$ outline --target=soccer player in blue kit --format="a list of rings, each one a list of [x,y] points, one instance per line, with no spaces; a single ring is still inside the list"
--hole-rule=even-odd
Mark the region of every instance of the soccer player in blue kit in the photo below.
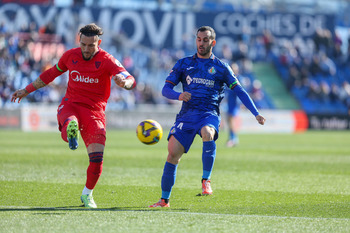
[[[202,195],[212,195],[212,190],[210,184],[210,179],[216,155],[216,144],[215,142],[218,137],[219,127],[221,119],[219,109],[219,105],[224,96],[226,86],[236,93],[246,107],[252,112],[259,124],[263,125],[265,121],[264,117],[260,115],[253,102],[245,90],[241,86],[229,65],[216,58],[212,52],[212,50],[216,43],[216,34],[213,28],[206,26],[202,26],[197,31],[196,40],[197,52],[195,55],[181,59],[177,62],[168,76],[162,91],[163,96],[176,100],[183,101],[181,109],[177,115],[175,124],[170,130],[168,138],[168,156],[164,168],[161,183],[162,194],[160,201],[148,207],[170,207],[169,200],[172,188],[175,182],[177,167],[182,155],[188,152],[196,135],[199,134],[202,138],[203,142],[202,161],[203,165],[202,186]],[[181,82],[184,89],[182,93],[176,92],[173,88]]]

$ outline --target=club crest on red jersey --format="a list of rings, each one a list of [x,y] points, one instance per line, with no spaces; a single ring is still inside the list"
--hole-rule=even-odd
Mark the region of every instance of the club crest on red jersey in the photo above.
[[[100,67],[101,63],[102,62],[96,61],[95,63],[95,67],[98,69]]]

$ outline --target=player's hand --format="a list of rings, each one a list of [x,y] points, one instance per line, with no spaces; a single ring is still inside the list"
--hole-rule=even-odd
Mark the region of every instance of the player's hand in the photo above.
[[[124,88],[125,88],[127,81],[123,75],[119,74],[118,74],[114,76],[113,77],[113,78],[116,84],[121,87]]]
[[[21,100],[29,94],[25,89],[21,89],[16,91],[12,94],[11,102],[16,102],[17,98],[18,99],[18,103],[20,103]]]
[[[256,121],[257,120],[259,124],[264,125],[264,124],[266,120],[263,116],[259,115],[257,115],[256,117]]]
[[[180,94],[179,99],[181,101],[183,101],[188,102],[191,98],[191,93],[187,92],[184,92]]]

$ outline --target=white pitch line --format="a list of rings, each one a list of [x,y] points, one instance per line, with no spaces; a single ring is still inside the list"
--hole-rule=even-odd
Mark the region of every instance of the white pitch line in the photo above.
[[[258,215],[250,215],[238,214],[212,213],[190,212],[165,211],[157,211],[153,208],[149,210],[151,211],[143,210],[113,210],[112,208],[108,209],[101,208],[93,209],[79,209],[79,207],[58,207],[26,206],[0,206],[0,213],[2,208],[15,209],[12,211],[16,211],[16,209],[24,209],[22,210],[31,209],[38,209],[34,211],[37,211],[41,209],[44,211],[47,210],[63,210],[67,209],[72,210],[80,210],[99,211],[132,212],[154,213],[161,214],[178,214],[197,215],[220,216],[244,217],[265,218],[269,218],[290,219],[313,220],[331,220],[350,221],[350,219],[348,218],[334,218],[314,217],[316,218],[310,217],[285,216],[280,216]]]

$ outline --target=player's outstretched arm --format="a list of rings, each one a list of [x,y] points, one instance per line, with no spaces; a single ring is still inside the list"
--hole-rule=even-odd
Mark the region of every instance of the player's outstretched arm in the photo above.
[[[264,125],[264,124],[266,120],[263,116],[260,115],[253,101],[245,90],[240,85],[236,85],[233,90],[240,99],[245,106],[250,110],[255,117],[259,124]]]
[[[11,102],[16,102],[17,98],[19,104],[23,97],[25,97],[32,92],[47,85],[42,81],[40,77],[38,77],[35,81],[31,83],[23,89],[20,89],[16,91],[12,94]]]
[[[116,74],[118,75],[113,76],[113,78],[116,84],[119,86],[128,90],[132,89],[136,86],[136,82],[133,76],[129,76],[125,78],[124,75],[120,74]]]
[[[259,124],[264,125],[264,124],[266,120],[263,116],[259,115],[257,115],[256,117],[256,121],[257,120]]]

